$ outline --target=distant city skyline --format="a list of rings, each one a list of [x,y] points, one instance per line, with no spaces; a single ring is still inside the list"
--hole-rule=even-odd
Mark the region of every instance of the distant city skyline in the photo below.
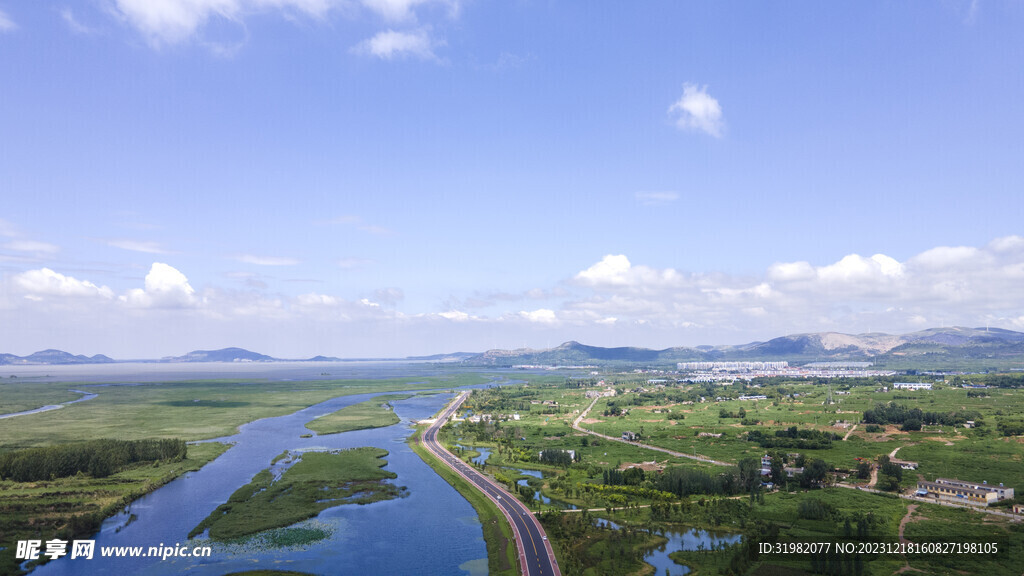
[[[0,2],[0,352],[24,355],[46,348],[124,358],[154,358],[233,345],[277,357],[390,357],[520,347],[543,348],[574,340],[597,346],[666,347],[749,342],[802,332],[903,333],[939,326],[999,327],[1024,331],[1024,143],[1023,4],[972,0],[924,4],[693,4],[490,3],[459,0],[183,0],[53,4]]]

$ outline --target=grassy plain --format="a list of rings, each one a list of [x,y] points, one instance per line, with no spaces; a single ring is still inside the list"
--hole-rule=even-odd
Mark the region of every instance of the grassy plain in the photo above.
[[[188,534],[190,538],[209,530],[209,539],[223,542],[237,540],[267,530],[285,527],[315,516],[325,509],[346,504],[364,504],[402,496],[402,489],[383,481],[397,477],[394,473],[380,469],[388,463],[383,459],[389,452],[378,448],[357,448],[338,452],[306,452],[276,480],[269,468],[259,472],[250,483],[238,489],[226,502],[215,510]]]
[[[16,541],[32,538],[45,540],[57,536],[82,538],[96,530],[104,519],[116,513],[135,499],[170,481],[184,472],[197,470],[226,450],[227,446],[217,443],[204,443],[189,446],[187,458],[176,462],[138,463],[106,478],[97,479],[85,476],[35,482],[0,481],[0,548],[0,574],[18,574],[18,562],[14,558]]]
[[[82,395],[71,391],[70,389],[78,389],[74,384],[60,383],[27,382],[23,379],[5,378],[0,380],[0,415],[26,411],[49,405],[55,405],[79,399]]]
[[[620,506],[606,495],[579,490],[584,483],[602,483],[601,471],[629,463],[650,462],[714,471],[722,468],[670,457],[666,454],[580,434],[569,425],[591,402],[580,388],[532,384],[473,394],[466,404],[476,414],[490,414],[494,423],[453,423],[442,432],[449,443],[492,450],[484,470],[498,478],[517,479],[510,467],[545,470],[545,479],[530,482],[546,496],[588,508],[620,524],[646,529],[679,526],[749,531],[751,526],[775,526],[778,542],[860,542],[898,542],[900,522],[907,518],[906,537],[915,542],[998,542],[1002,551],[998,556],[935,555],[866,556],[860,560],[864,574],[891,574],[906,567],[930,574],[1021,574],[1024,570],[1024,528],[1004,517],[922,503],[908,516],[912,501],[840,487],[764,494],[752,503],[746,495],[731,497],[693,495],[674,504],[670,514],[654,516],[645,498],[630,498]],[[827,449],[781,449],[821,459],[840,470],[855,468],[857,457],[873,459],[896,450],[898,458],[920,462],[920,469],[904,473],[903,488],[912,487],[918,478],[955,477],[1024,488],[1024,437],[1000,437],[995,423],[1024,414],[1024,390],[987,389],[988,397],[968,397],[966,389],[938,384],[931,392],[882,391],[883,384],[852,386],[832,380],[834,404],[827,404],[828,385],[798,381],[775,386],[744,390],[732,386],[707,388],[689,385],[669,389],[668,396],[627,374],[630,383],[618,385],[619,395],[599,400],[583,426],[616,437],[626,430],[642,434],[645,443],[731,462],[762,456],[766,449],[745,439],[749,430],[772,432],[793,426],[840,435]],[[903,432],[892,424],[870,433],[861,422],[864,411],[889,401],[930,412],[970,411],[977,414],[978,428],[925,425],[921,431]],[[550,525],[567,573],[598,573],[601,559],[630,553],[603,551],[593,537],[581,544],[578,535],[590,533],[569,520],[577,512],[563,513]],[[672,557],[702,575],[736,573],[735,548],[718,551],[676,552]],[[813,565],[810,557],[774,555],[744,565],[740,573],[763,575],[805,574],[825,568]],[[567,467],[537,463],[538,451],[553,448],[575,450],[580,460]],[[740,394],[767,394],[768,400],[742,401],[734,398]],[[821,517],[808,516],[800,508],[810,504],[825,511]],[[625,410],[623,415],[602,414],[611,404]],[[858,522],[864,522],[866,536],[857,535]],[[461,455],[468,460],[477,454],[472,448]],[[854,558],[840,559],[852,571]],[[747,419],[729,416],[741,410]],[[605,374],[604,378],[613,383],[618,376]]]
[[[394,412],[390,402],[409,398],[409,395],[383,395],[364,402],[352,405],[313,420],[306,424],[306,428],[320,434],[333,434],[356,430],[389,426],[397,423],[401,420]]]
[[[0,420],[0,450],[5,450],[99,438],[134,439],[174,437],[189,440],[209,439],[233,434],[238,426],[257,419],[287,414],[334,397],[371,392],[416,390],[430,388],[452,387],[485,382],[486,378],[476,374],[457,374],[443,377],[425,377],[378,380],[326,380],[294,382],[240,381],[236,380],[175,382],[120,386],[63,385],[100,394],[96,398],[53,411]],[[27,391],[19,403],[37,407],[50,403],[56,388],[45,384],[34,397]],[[33,391],[41,383],[24,383]]]

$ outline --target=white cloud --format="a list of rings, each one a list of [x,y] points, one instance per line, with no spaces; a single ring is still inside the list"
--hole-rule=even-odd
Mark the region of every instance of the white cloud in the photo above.
[[[426,60],[439,60],[434,51],[435,46],[444,45],[443,41],[433,41],[426,29],[420,29],[409,32],[405,32],[388,29],[377,34],[353,47],[353,52],[358,54],[374,56],[381,59],[388,60],[410,57]]]
[[[171,45],[181,43],[196,36],[200,29],[210,21],[217,18],[241,24],[246,16],[255,13],[270,11],[281,11],[287,15],[297,14],[316,19],[323,19],[331,9],[345,4],[344,0],[113,0],[112,10],[120,19],[138,30],[154,46]]]
[[[646,266],[633,266],[625,255],[607,255],[600,261],[587,269],[580,272],[574,278],[577,283],[594,286],[619,286],[642,290],[656,289],[667,286],[677,286],[685,280],[683,276],[674,269],[657,270]]]
[[[4,11],[0,10],[0,32],[5,32],[12,31],[18,27]]]
[[[335,297],[328,295],[312,293],[301,295],[296,298],[298,305],[310,307],[335,307],[339,305],[339,300]]]
[[[655,206],[668,204],[674,202],[680,198],[678,192],[664,191],[662,192],[636,192],[635,197],[642,205]]]
[[[902,274],[903,266],[892,258],[881,254],[877,254],[868,259],[856,254],[846,256],[836,263],[817,269],[818,278],[827,282],[846,282],[883,277],[894,277]]]
[[[240,255],[236,259],[244,263],[252,264],[262,266],[291,266],[299,264],[299,260],[293,258],[283,257],[262,256],[250,255]]]
[[[998,253],[1018,251],[1024,251],[1024,237],[1016,236],[1008,236],[995,239],[988,245],[991,250]]]
[[[169,252],[158,243],[150,241],[141,241],[126,239],[116,239],[105,242],[110,246],[130,251],[154,254],[165,254]]]
[[[55,245],[43,242],[27,240],[13,240],[2,245],[2,247],[8,250],[44,255],[51,255],[59,252],[59,247]]]
[[[461,311],[454,310],[439,313],[436,315],[449,320],[459,322],[467,321],[472,318],[470,315]]]
[[[186,276],[170,265],[164,263],[154,262],[145,278],[144,289],[133,289],[128,291],[126,295],[120,297],[120,300],[134,307],[149,308],[185,308],[197,306],[200,302]]]
[[[585,283],[592,284],[627,284],[628,280],[627,276],[631,268],[631,263],[625,255],[606,255],[601,261],[582,271],[576,275],[576,279]]]
[[[114,295],[111,289],[105,286],[98,286],[92,282],[81,280],[58,273],[48,268],[43,268],[36,270],[31,270],[15,275],[14,280],[15,284],[24,291],[29,299],[38,300],[40,295],[46,295],[64,297],[98,297],[110,300]]]
[[[558,318],[555,312],[549,309],[539,309],[532,311],[520,311],[519,316],[531,322],[543,324],[554,324],[558,322]]]
[[[984,247],[938,247],[901,261],[882,253],[867,257],[851,254],[819,267],[805,261],[774,263],[761,275],[739,276],[720,273],[687,273],[671,268],[659,269],[632,264],[625,255],[609,255],[574,276],[574,285],[593,290],[565,300],[558,314],[563,321],[565,311],[590,313],[594,324],[602,318],[617,318],[617,326],[628,326],[642,320],[651,328],[669,329],[697,325],[724,333],[747,334],[759,330],[766,336],[805,331],[838,331],[877,330],[896,332],[920,329],[924,318],[935,324],[984,325],[987,318],[1016,318],[1024,307],[1024,296],[1019,287],[1024,275],[1024,243],[1016,237],[998,238]]]
[[[62,7],[59,11],[62,20],[63,20],[70,30],[77,34],[86,35],[95,34],[97,31],[93,28],[85,25],[78,21],[70,7]]]
[[[935,269],[944,269],[952,266],[981,265],[988,263],[989,255],[974,247],[937,247],[919,254],[912,259],[913,264],[923,267]]]
[[[671,105],[668,110],[669,115],[674,117],[676,126],[680,129],[701,131],[720,139],[723,135],[724,125],[721,107],[717,100],[707,93],[707,86],[699,87],[693,84],[687,83],[684,87],[684,92],[680,99]]]
[[[454,18],[458,16],[460,8],[460,0],[361,0],[361,4],[371,11],[389,21],[402,22],[413,22],[417,21],[416,8],[429,5],[438,5],[446,8],[449,17]]]

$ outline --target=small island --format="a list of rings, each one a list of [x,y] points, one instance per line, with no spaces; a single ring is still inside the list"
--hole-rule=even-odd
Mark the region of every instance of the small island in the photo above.
[[[389,426],[397,423],[401,420],[394,412],[390,402],[407,399],[411,395],[394,394],[378,396],[364,402],[345,407],[335,412],[317,418],[306,424],[307,428],[319,434],[333,434],[357,430]]]
[[[363,447],[333,452],[306,452],[276,480],[270,467],[259,472],[250,483],[242,487],[190,532],[189,539],[208,531],[210,540],[223,542],[238,541],[267,530],[285,527],[316,516],[325,509],[346,504],[365,504],[405,496],[405,489],[384,481],[398,477],[392,472],[382,470],[388,451],[372,447]],[[275,462],[291,454],[287,452],[275,458]]]

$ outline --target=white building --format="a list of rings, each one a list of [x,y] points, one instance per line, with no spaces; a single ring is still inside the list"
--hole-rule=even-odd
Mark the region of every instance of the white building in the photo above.
[[[932,383],[894,383],[893,386],[895,389],[912,390],[932,390]]]

